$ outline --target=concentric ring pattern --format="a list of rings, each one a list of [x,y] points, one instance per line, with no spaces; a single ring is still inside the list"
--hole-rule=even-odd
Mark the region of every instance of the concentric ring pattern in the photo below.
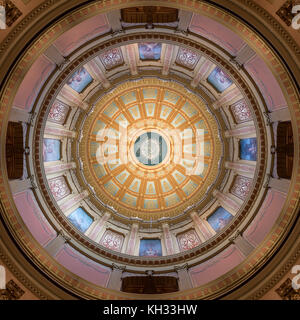
[[[182,212],[187,206],[197,203],[203,196],[218,174],[218,164],[221,158],[222,150],[217,121],[208,110],[202,99],[184,89],[181,85],[156,79],[146,79],[132,82],[121,85],[109,95],[100,99],[94,112],[89,116],[84,124],[83,135],[80,145],[80,153],[86,179],[90,181],[98,196],[103,202],[108,203],[120,212],[126,215],[138,216],[147,213],[163,212],[166,216]],[[157,152],[157,160],[153,159],[155,165],[150,166],[141,162],[137,156],[136,140],[152,132],[157,141],[152,139],[152,152]],[[163,159],[159,160],[159,136],[164,144],[162,148]],[[142,144],[138,154],[146,154]]]
[[[283,28],[276,1],[268,1],[269,15],[258,1],[230,1],[230,11],[226,9],[229,1],[168,0],[164,1],[110,0],[85,1],[47,0],[11,1],[6,2],[15,7],[10,12],[17,20],[9,19],[7,30],[1,30],[0,75],[4,80],[0,100],[1,143],[0,184],[1,212],[0,235],[0,262],[40,299],[80,298],[91,299],[134,299],[153,298],[170,299],[259,298],[286,274],[299,255],[299,197],[300,191],[299,132],[299,73],[298,47],[292,36],[291,27]],[[164,294],[141,295],[142,291],[124,292],[125,279],[149,275],[163,279],[171,277],[175,286]],[[142,24],[135,20],[150,12],[159,16],[157,22]]]

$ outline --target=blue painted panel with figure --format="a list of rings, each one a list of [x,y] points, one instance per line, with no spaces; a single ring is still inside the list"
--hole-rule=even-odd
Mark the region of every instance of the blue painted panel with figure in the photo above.
[[[142,256],[151,257],[158,256],[162,256],[162,251],[161,240],[157,239],[143,239],[141,240],[140,241],[140,246],[139,255]]]
[[[257,160],[257,139],[255,138],[248,138],[246,139],[241,139],[240,142],[240,159],[244,160],[255,161]]]
[[[140,43],[139,46],[139,51],[140,59],[143,60],[159,60],[161,56],[161,50],[162,46],[161,43]]]
[[[231,86],[233,82],[231,80],[228,76],[221,68],[217,67],[211,72],[211,73],[208,78],[207,81],[220,93],[224,91],[230,86]]]
[[[76,210],[71,213],[68,217],[69,221],[79,230],[84,233],[89,227],[92,224],[93,220],[82,208],[77,208]]]
[[[93,79],[84,67],[82,67],[73,74],[70,78],[67,83],[70,87],[79,93],[81,93],[93,80]]]
[[[207,220],[212,227],[216,232],[218,232],[223,228],[232,220],[233,216],[226,210],[222,207],[220,207],[210,216],[209,216]]]
[[[61,156],[61,141],[56,139],[44,139],[43,144],[43,156],[44,162],[56,161],[60,160]]]

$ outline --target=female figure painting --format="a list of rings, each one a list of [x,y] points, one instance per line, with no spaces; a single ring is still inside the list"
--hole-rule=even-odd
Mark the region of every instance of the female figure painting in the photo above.
[[[227,75],[221,68],[217,67],[211,72],[211,73],[207,79],[207,80],[217,91],[221,93],[226,90],[230,85],[231,87],[232,82],[231,80]]]
[[[60,148],[61,144],[60,140],[52,139],[44,139],[43,144],[43,156],[44,162],[55,161],[61,160],[60,159]]]
[[[210,216],[209,216],[207,220],[208,222],[216,232],[218,232],[223,228],[230,222],[233,217],[231,214],[222,207],[220,207]]]
[[[162,256],[162,253],[161,240],[157,239],[142,239],[140,242],[140,248],[139,255],[142,256],[151,257],[158,256]]]
[[[73,74],[70,78],[67,83],[70,87],[79,93],[81,93],[93,80],[89,73],[87,71],[84,67],[82,67]]]
[[[241,139],[240,142],[240,159],[244,160],[255,161],[257,160],[257,139],[255,138],[248,138],[246,139]]]
[[[139,44],[139,51],[140,59],[143,60],[159,60],[161,55],[161,43],[143,43]]]

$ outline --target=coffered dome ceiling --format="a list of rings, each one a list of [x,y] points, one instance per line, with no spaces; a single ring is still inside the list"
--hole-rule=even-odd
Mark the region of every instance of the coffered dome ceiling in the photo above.
[[[204,200],[204,195],[214,182],[218,176],[222,153],[222,149],[217,121],[201,98],[193,94],[177,83],[150,78],[126,83],[120,85],[104,97],[100,98],[92,114],[88,116],[82,124],[82,138],[79,144],[79,153],[83,166],[83,176],[88,181],[100,200],[125,215],[129,216],[155,220],[162,217],[175,216],[181,213],[189,206],[196,208],[198,203]]]
[[[90,299],[148,298],[124,289],[133,277],[148,274],[171,277],[179,287],[155,297],[194,299],[223,297],[236,290],[238,297],[257,297],[263,293],[240,293],[239,288],[260,270],[286,240],[296,222],[300,187],[298,175],[299,95],[296,83],[286,67],[298,59],[292,59],[298,48],[290,38],[287,63],[273,50],[272,41],[278,43],[274,37],[269,41],[233,14],[216,4],[196,1],[173,1],[161,3],[149,1],[143,7],[139,1],[117,3],[96,1],[87,5],[77,0],[78,8],[63,0],[68,9],[52,8],[58,18],[37,16],[46,29],[19,43],[22,53],[15,44],[22,32],[7,38],[0,48],[9,47],[7,54],[19,59],[6,62],[11,68],[3,85],[1,105],[2,137],[6,139],[6,159],[1,162],[1,198],[4,224],[22,252],[37,269],[38,274],[47,275],[51,289],[37,283],[39,295],[53,297],[63,288],[64,294]]]

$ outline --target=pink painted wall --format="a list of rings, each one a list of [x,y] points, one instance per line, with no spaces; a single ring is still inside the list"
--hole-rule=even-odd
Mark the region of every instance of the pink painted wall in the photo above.
[[[34,62],[30,69],[25,76],[16,94],[14,102],[14,106],[22,109],[26,109],[29,113],[31,110],[34,102],[41,88],[49,76],[51,72],[56,68],[55,64],[42,55]]]
[[[14,196],[15,203],[18,210],[25,224],[36,240],[43,246],[44,246],[49,242],[56,237],[56,232],[49,223],[44,216],[42,212],[39,208],[34,198],[34,196],[31,190],[26,190],[26,191],[19,193]]]
[[[236,245],[232,245],[217,255],[213,258],[201,264],[194,267],[189,270],[189,274],[194,286],[195,287],[203,285],[209,282],[214,280],[228,272],[239,264],[243,261],[243,257],[239,251],[235,246]]]
[[[194,14],[191,21],[189,28],[192,32],[196,33],[216,43],[231,54],[236,55],[240,48],[243,46],[244,42],[239,36],[232,31],[221,24],[205,16],[199,15]]]
[[[54,44],[64,56],[68,55],[77,48],[85,42],[94,38],[110,30],[110,27],[106,18],[105,14],[99,14],[75,26],[66,32],[61,35],[54,43]]]
[[[103,287],[106,287],[111,273],[110,269],[103,266],[97,263],[83,255],[77,251],[73,248],[66,244],[60,251],[56,254],[55,259],[67,269],[82,278],[90,282]]]
[[[286,195],[270,188],[266,197],[259,211],[254,219],[246,230],[243,235],[252,245],[256,246],[262,242],[264,238],[269,232],[275,223],[280,213],[286,198]]]
[[[245,68],[249,73],[252,77],[259,88],[264,98],[268,108],[271,111],[282,108],[287,107],[287,103],[285,99],[281,89],[276,79],[266,64],[259,56],[255,55],[254,57],[245,64]]]

